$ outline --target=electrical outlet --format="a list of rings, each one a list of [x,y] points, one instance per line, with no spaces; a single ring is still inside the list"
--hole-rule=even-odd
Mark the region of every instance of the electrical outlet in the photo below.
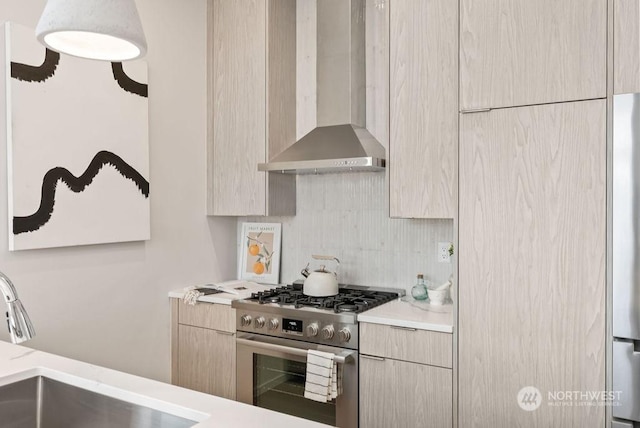
[[[452,244],[449,242],[438,242],[437,253],[437,258],[439,263],[449,263],[451,262],[450,251]]]

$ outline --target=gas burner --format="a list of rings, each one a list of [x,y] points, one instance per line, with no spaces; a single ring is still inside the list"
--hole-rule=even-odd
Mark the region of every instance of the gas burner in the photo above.
[[[279,287],[274,289],[253,293],[248,300],[252,301],[256,301],[260,304],[272,303],[287,304],[291,304],[298,298],[302,296],[302,292],[297,291],[287,287]]]
[[[361,312],[361,306],[359,306],[355,304],[350,304],[342,303],[340,304],[339,304],[334,307],[334,311],[337,313],[346,312]]]
[[[333,306],[333,297],[316,297],[306,296],[302,295],[302,296],[293,302],[295,308],[308,307],[314,307],[320,309],[331,309]]]

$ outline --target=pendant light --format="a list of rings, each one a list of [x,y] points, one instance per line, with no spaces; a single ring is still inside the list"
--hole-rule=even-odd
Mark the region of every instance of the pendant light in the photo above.
[[[147,50],[146,41],[137,9],[134,0],[48,0],[36,29],[36,38],[45,46],[55,51],[79,57],[109,61],[121,61],[139,58],[145,55]]]

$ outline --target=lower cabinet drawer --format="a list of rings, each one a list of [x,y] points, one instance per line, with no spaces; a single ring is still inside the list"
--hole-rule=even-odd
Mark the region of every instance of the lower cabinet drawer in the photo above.
[[[360,428],[414,428],[418,427],[441,428],[451,428],[453,419],[452,370],[433,366],[376,357],[368,357],[360,354]]]
[[[178,310],[178,323],[181,324],[235,333],[235,310],[228,305],[205,303],[199,303],[195,305],[186,305],[179,301]]]
[[[399,360],[450,368],[452,367],[453,347],[452,334],[369,323],[359,323],[360,343],[360,353],[370,355],[390,358]]]
[[[180,325],[178,329],[178,351],[177,372],[173,378],[174,384],[198,391],[231,399],[236,399],[236,349],[235,334],[184,325]]]

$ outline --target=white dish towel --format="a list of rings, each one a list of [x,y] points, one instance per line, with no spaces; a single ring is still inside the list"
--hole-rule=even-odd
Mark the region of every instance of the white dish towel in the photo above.
[[[342,366],[337,364],[334,360],[334,354],[315,350],[307,350],[307,363],[305,389],[305,398],[324,403],[333,399],[342,393]]]

